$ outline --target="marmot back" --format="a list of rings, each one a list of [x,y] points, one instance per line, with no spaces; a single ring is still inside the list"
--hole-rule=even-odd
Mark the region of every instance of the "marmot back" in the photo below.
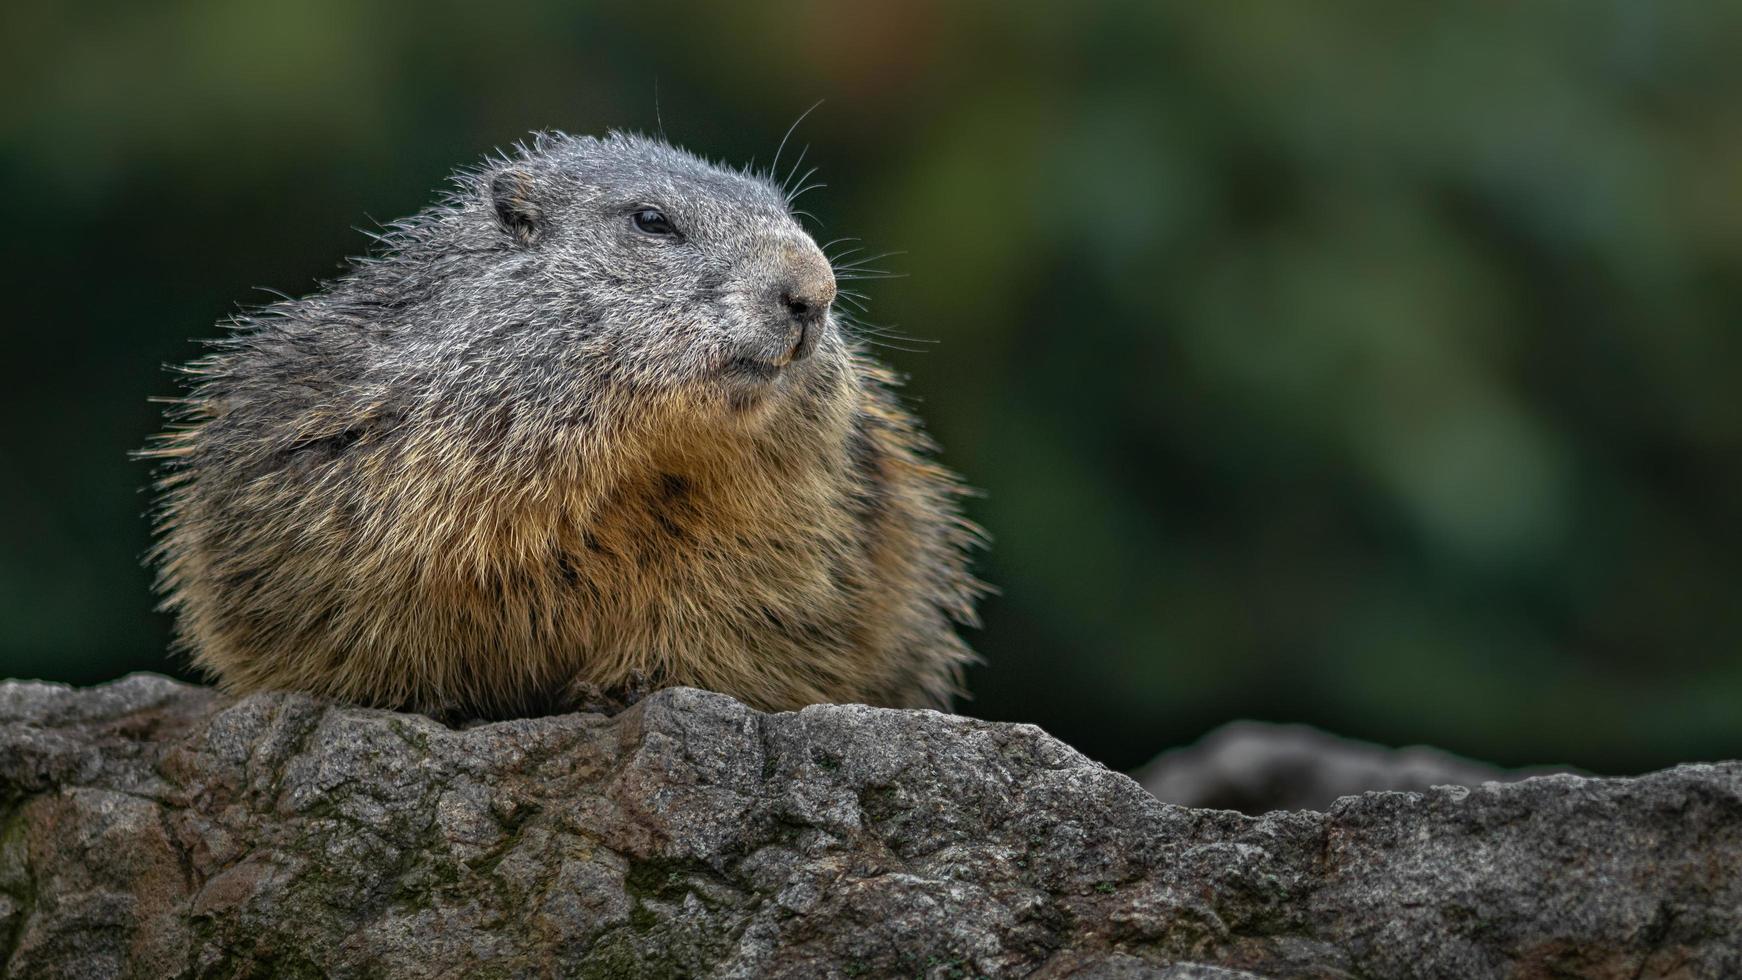
[[[618,134],[599,139],[551,135],[460,175],[445,201],[389,228],[380,250],[316,293],[238,318],[231,335],[188,369],[194,380],[168,431],[145,455],[163,461],[156,562],[181,645],[228,690],[294,689],[370,705],[487,718],[572,708],[587,691],[682,684],[710,688],[771,711],[824,701],[947,707],[971,654],[952,625],[972,623],[979,587],[965,560],[980,533],[958,513],[959,482],[929,459],[930,441],[889,392],[893,378],[842,331],[833,268],[768,178],[714,166],[655,140]]]

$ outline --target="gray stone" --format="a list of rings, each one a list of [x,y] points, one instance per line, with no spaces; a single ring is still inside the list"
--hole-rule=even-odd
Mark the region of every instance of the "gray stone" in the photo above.
[[[1630,780],[1555,776],[1418,793],[1382,792],[1341,799],[1326,812],[1279,812],[1260,817],[1168,805],[1032,727],[847,705],[762,715],[720,695],[681,689],[658,692],[617,716],[578,714],[450,729],[424,717],[346,708],[287,694],[229,700],[205,689],[138,675],[91,691],[17,682],[0,688],[0,947],[7,977],[934,977],[1092,978],[1742,976],[1742,763],[1686,766]]]
[[[1465,758],[1432,747],[1414,746],[1396,749],[1333,735],[1308,726],[1239,721],[1220,726],[1193,745],[1169,750],[1132,775],[1160,800],[1185,806],[1231,809],[1254,815],[1281,809],[1325,809],[1340,797],[1378,790],[1421,791],[1443,785],[1474,787],[1488,781],[1511,781],[1575,769],[1545,766],[1509,770]]]

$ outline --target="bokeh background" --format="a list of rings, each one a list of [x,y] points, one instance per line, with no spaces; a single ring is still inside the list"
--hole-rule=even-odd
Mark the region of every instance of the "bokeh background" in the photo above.
[[[857,235],[907,277],[872,284],[872,318],[925,342],[887,351],[953,464],[987,492],[972,510],[998,539],[981,570],[1003,593],[986,603],[969,714],[1038,723],[1113,766],[1130,766],[1234,716],[1305,722],[1391,743],[1424,741],[1504,763],[1563,762],[1614,773],[1742,752],[1742,4],[1053,3],[717,5],[207,1],[9,4],[0,19],[0,232],[4,237],[0,415],[0,674],[95,682],[137,668],[176,672],[139,558],[147,545],[145,467],[126,458],[158,425],[152,397],[176,391],[162,364],[188,360],[238,305],[303,291],[368,244],[356,229],[421,208],[451,170],[536,128],[657,130],[714,159],[766,162],[791,121],[821,98],[794,138],[830,186],[806,197],[820,237]]]

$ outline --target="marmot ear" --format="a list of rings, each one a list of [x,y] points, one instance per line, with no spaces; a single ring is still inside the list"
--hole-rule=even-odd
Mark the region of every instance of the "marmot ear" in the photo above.
[[[530,245],[542,235],[545,227],[544,215],[532,198],[534,185],[533,178],[523,170],[509,169],[495,175],[490,185],[493,207],[498,220],[504,229],[522,245]]]

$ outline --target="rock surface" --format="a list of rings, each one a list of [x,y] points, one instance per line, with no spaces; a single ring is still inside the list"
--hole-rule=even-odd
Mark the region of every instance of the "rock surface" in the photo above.
[[[1274,810],[1325,809],[1341,797],[1372,791],[1423,791],[1445,785],[1475,787],[1489,781],[1510,781],[1571,770],[1566,767],[1539,767],[1509,770],[1472,760],[1424,745],[1395,749],[1330,734],[1308,726],[1236,721],[1219,727],[1194,744],[1165,752],[1132,776],[1161,801],[1187,806],[1237,810],[1256,815]]]
[[[7,977],[971,977],[1227,980],[1244,977],[1717,977],[1742,975],[1742,764],[1692,765],[1629,780],[1550,776],[1513,783],[1348,797],[1324,812],[1281,812],[1259,817],[1167,805],[1034,728],[936,714],[835,705],[764,716],[722,696],[684,689],[659,692],[618,716],[570,715],[451,730],[424,717],[337,707],[299,696],[256,696],[238,702],[157,677],[135,676],[95,690],[26,683],[0,685],[0,947]]]

